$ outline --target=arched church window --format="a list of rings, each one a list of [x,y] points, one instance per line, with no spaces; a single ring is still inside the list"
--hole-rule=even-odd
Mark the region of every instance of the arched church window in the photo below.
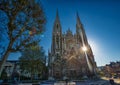
[[[57,48],[59,48],[59,37],[57,36],[56,38]]]
[[[59,24],[56,24],[57,30],[59,26],[57,25]]]

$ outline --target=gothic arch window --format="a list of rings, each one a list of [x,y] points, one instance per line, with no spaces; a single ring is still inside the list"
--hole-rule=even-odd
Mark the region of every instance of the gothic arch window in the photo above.
[[[57,33],[61,32],[60,31],[58,22],[56,25]]]
[[[57,34],[56,41],[57,48],[59,48],[59,36]]]
[[[56,25],[57,27],[58,29],[58,24]]]

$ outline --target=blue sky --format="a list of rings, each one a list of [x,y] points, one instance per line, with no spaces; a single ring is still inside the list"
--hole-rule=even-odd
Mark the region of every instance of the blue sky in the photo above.
[[[45,11],[47,19],[46,30],[45,34],[44,32],[44,37],[42,38],[41,45],[45,47],[43,48],[46,50],[50,49],[51,45],[51,38],[53,25],[56,15],[56,10],[58,9],[63,32],[64,32],[70,27],[74,34],[76,27],[76,12],[78,12],[82,23],[84,26],[88,40],[93,50],[94,55],[98,66],[104,65],[110,62],[111,61],[120,61],[120,5],[120,1],[116,0],[76,0],[43,0],[41,1]]]
[[[111,61],[120,61],[120,1],[118,0],[43,0],[41,1],[47,18],[46,30],[41,40],[41,44],[44,48],[47,55],[48,50],[51,46],[52,33],[53,25],[56,15],[56,11],[58,8],[59,14],[59,15],[62,27],[62,31],[65,32],[69,27],[75,34],[76,24],[76,12],[78,12],[82,23],[86,32],[87,37],[90,44],[93,50],[93,53],[95,57],[95,61],[96,61],[98,66],[104,65],[110,62]],[[12,55],[8,58],[10,59],[13,59],[14,54],[10,54]],[[19,56],[20,56],[19,52],[18,55]]]

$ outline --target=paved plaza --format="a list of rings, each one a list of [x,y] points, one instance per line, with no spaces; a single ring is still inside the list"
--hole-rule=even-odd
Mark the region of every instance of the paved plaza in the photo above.
[[[47,81],[42,81],[38,83],[29,83],[25,82],[27,83],[24,83],[20,82],[22,83],[11,84],[7,84],[8,85],[111,85],[108,80],[95,80],[97,81],[93,80],[79,81],[70,81],[66,83],[65,81],[55,81],[45,80]],[[113,85],[120,85],[120,83],[116,83],[116,84]],[[115,81],[116,82],[116,79]],[[118,79],[117,81],[118,82]],[[1,84],[0,83],[0,85],[1,85]],[[3,83],[3,85],[4,85],[4,84]],[[5,84],[5,85],[6,85],[6,84]]]
[[[19,84],[20,85],[110,85],[109,81],[103,80],[99,80],[97,81],[80,81],[82,82],[78,81],[74,82],[75,81],[71,81],[66,84],[67,83],[63,81],[59,81],[54,83],[55,82],[50,82],[51,81],[47,82],[49,81],[45,81],[44,83],[35,84],[29,83],[25,83],[21,84],[23,83]],[[118,85],[120,84],[116,84],[114,85]]]

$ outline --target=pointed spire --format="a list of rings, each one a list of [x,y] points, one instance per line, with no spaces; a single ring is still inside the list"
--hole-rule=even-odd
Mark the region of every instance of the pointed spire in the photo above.
[[[59,19],[59,15],[58,10],[57,8],[56,15],[56,20],[54,21],[59,22],[60,22]]]
[[[77,13],[77,24],[81,25],[82,24],[80,20],[78,12]]]
[[[58,8],[56,12],[56,17],[59,17],[58,12]]]

